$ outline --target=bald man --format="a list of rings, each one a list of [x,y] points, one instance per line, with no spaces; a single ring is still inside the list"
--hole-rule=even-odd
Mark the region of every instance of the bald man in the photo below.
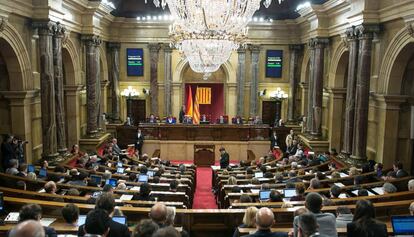
[[[9,237],[45,237],[45,233],[44,229],[40,223],[40,222],[33,220],[28,220],[23,222],[22,222],[15,226],[10,232]]]
[[[149,214],[149,216],[154,222],[158,224],[160,228],[165,227],[166,225],[167,213],[167,208],[164,204],[160,203],[155,203],[157,204],[153,205]]]
[[[256,223],[257,231],[253,234],[246,236],[249,237],[287,237],[288,235],[287,233],[279,232],[271,232],[271,228],[275,221],[273,212],[269,208],[265,207],[262,207],[256,214]]]

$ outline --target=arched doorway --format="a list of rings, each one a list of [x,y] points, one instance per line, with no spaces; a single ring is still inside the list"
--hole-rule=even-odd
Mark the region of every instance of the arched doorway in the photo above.
[[[0,100],[0,134],[3,135],[7,134],[11,134],[11,119],[9,101],[1,95]],[[6,62],[3,53],[5,51],[0,48],[0,91],[8,91],[9,89],[9,73],[8,71]],[[5,40],[0,39],[0,45],[2,45],[6,42],[1,42]],[[0,137],[0,142],[2,142],[3,136]]]
[[[210,93],[210,100],[206,99],[204,104],[200,104],[200,115],[205,114],[207,118],[213,123],[222,115],[229,115],[229,111],[227,109],[226,103],[228,96],[227,80],[228,76],[223,66],[220,67],[216,72],[212,73],[210,77],[206,80],[203,79],[203,74],[195,73],[188,64],[184,68],[182,72],[182,80],[183,86],[182,95],[184,106],[186,102],[189,95],[189,89],[191,87],[193,99],[196,92],[197,88],[202,89],[208,94]]]

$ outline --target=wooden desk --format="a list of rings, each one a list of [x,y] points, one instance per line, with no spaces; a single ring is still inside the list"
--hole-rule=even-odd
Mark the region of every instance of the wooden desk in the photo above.
[[[196,140],[201,141],[268,141],[272,130],[276,131],[278,135],[280,145],[283,151],[285,147],[284,141],[289,132],[290,128],[284,127],[276,128],[272,128],[267,125],[239,125],[217,124],[205,124],[199,125],[175,124],[171,125],[167,124],[142,124],[137,127],[135,126],[125,126],[121,125],[116,127],[118,142],[121,147],[125,147],[129,144],[135,144],[135,136],[137,128],[139,127],[147,140],[173,140],[192,141]]]

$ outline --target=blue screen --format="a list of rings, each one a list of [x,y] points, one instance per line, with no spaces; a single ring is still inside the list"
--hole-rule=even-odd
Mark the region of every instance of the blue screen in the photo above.
[[[414,233],[414,216],[393,216],[392,219],[392,223],[393,227],[394,235],[399,235],[397,234],[404,235],[413,235]]]
[[[86,219],[86,215],[79,215],[77,225],[80,226],[85,224]]]
[[[45,168],[44,170],[43,168],[39,170],[39,176],[42,177],[46,177],[47,176],[47,172]]]
[[[127,51],[127,75],[130,76],[143,76],[144,67],[143,66],[143,49],[133,48],[128,48]]]
[[[112,219],[114,221],[124,225],[126,224],[126,217],[124,216],[113,216]]]
[[[108,179],[107,181],[106,179],[106,184],[110,184],[112,187],[116,187],[117,180],[115,179]]]
[[[148,171],[147,174],[149,177],[153,177],[155,173],[154,171]]]
[[[90,176],[91,180],[93,180],[96,184],[100,184],[101,182],[101,176],[93,175]]]
[[[117,173],[122,174],[124,173],[125,168],[118,167],[117,169]]]
[[[34,165],[28,165],[27,169],[28,173],[33,172],[35,172],[35,168]]]
[[[148,182],[148,176],[146,175],[139,175],[138,180],[138,182]]]
[[[117,162],[117,167],[123,167],[123,163],[121,162]]]
[[[281,50],[267,50],[266,55],[266,77],[271,78],[281,78],[282,76],[283,51]]]
[[[259,196],[260,196],[260,200],[268,200],[270,197],[270,192],[272,191],[268,190],[270,191],[260,191]]]

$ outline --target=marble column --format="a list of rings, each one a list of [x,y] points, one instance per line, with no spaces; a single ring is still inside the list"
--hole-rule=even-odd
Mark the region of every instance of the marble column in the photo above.
[[[306,121],[305,132],[310,134],[313,129],[313,83],[314,73],[315,46],[313,42],[313,40],[310,40],[308,44],[310,57],[309,62],[309,68],[308,89],[307,99],[306,110]]]
[[[120,43],[113,42],[109,43],[108,42],[108,47],[110,55],[111,69],[110,74],[109,72],[110,78],[110,82],[112,111],[111,110],[113,122],[116,123],[120,123],[120,101],[119,84],[120,62],[119,52],[120,48]]]
[[[358,34],[359,42],[359,57],[357,69],[357,74],[355,108],[354,137],[352,154],[351,158],[357,163],[364,162],[366,159],[367,138],[368,124],[368,111],[369,107],[370,85],[371,67],[372,47],[372,42],[374,35],[374,33],[379,32],[379,25],[358,25],[355,29]]]
[[[238,65],[236,77],[237,77],[237,106],[236,115],[243,116],[244,114],[244,99],[245,79],[245,70],[246,54],[245,56],[246,50],[242,47],[238,49]]]
[[[86,80],[87,114],[87,133],[90,137],[94,137],[98,130],[98,116],[99,106],[98,100],[97,93],[100,93],[100,73],[99,60],[97,60],[99,53],[97,52],[97,48],[102,42],[98,36],[94,35],[83,35],[82,38],[85,44],[86,48]],[[98,90],[97,88],[97,84],[99,84]]]
[[[158,65],[159,55],[160,45],[156,43],[154,44],[149,44],[150,56],[150,92],[151,104],[150,109],[151,107],[151,113],[156,116],[160,115],[158,113]]]
[[[288,121],[294,121],[297,117],[296,111],[297,103],[297,90],[299,79],[299,56],[301,52],[303,49],[303,45],[291,45],[289,46],[290,52],[290,57],[289,78],[289,89],[288,110]]]
[[[259,77],[258,79],[259,69],[259,63],[260,45],[250,45],[251,57],[251,76],[250,97],[250,117],[253,117],[258,115],[258,83]]]
[[[41,90],[42,134],[42,144],[43,150],[42,157],[46,159],[51,160],[58,156],[57,147],[56,124],[55,90],[54,80],[53,49],[53,30],[55,23],[49,22],[34,22],[33,27],[37,28],[39,37],[40,72]]]
[[[355,95],[357,76],[358,54],[359,43],[358,38],[356,34],[355,27],[351,27],[346,30],[346,34],[349,47],[349,54],[348,73],[346,93],[344,131],[343,144],[342,153],[347,156],[351,155],[352,151],[353,143],[354,121],[355,111]]]
[[[165,116],[173,115],[172,114],[172,70],[171,66],[172,60],[172,47],[171,49],[168,45],[164,45],[164,78],[165,76],[164,87],[165,94],[164,96]]]
[[[322,112],[323,90],[324,68],[324,54],[325,48],[329,41],[327,38],[314,38],[313,41],[315,47],[314,58],[313,81],[313,91],[312,116],[313,122],[311,134],[316,137],[322,136]]]
[[[55,99],[56,121],[56,125],[57,149],[60,154],[65,154],[67,151],[67,145],[66,130],[65,119],[66,121],[64,102],[64,89],[63,91],[64,84],[62,58],[62,40],[65,32],[65,28],[58,23],[53,26],[54,33],[53,38],[53,55],[54,77]]]

